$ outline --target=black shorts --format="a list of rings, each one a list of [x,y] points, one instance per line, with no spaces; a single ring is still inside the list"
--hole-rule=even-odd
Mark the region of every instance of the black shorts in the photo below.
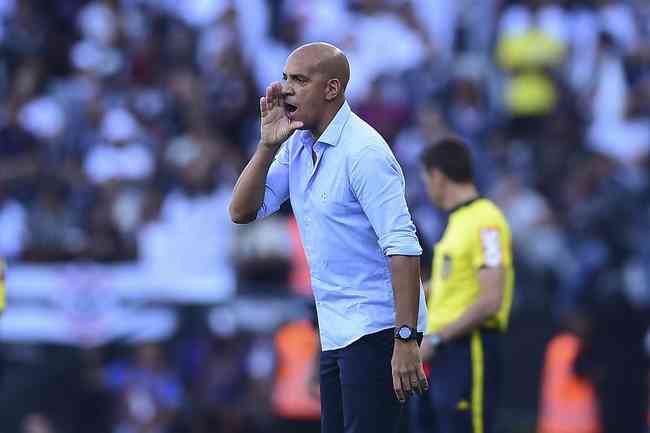
[[[393,387],[391,365],[394,344],[394,327],[362,337],[344,348],[322,352],[320,362],[321,426],[321,433],[397,433],[403,406],[396,398]]]
[[[438,348],[431,361],[431,374],[429,380],[429,394],[414,402],[413,430],[417,433],[434,431],[438,433],[493,433],[495,429],[495,420],[501,362],[499,349],[501,334],[490,330],[478,330],[465,337],[443,344]]]

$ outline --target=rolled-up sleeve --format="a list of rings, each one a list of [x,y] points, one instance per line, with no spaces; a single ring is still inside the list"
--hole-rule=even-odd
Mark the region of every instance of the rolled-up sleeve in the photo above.
[[[352,158],[350,166],[350,177],[351,187],[378,238],[378,242],[385,256],[398,255],[416,256],[422,254],[422,249],[417,238],[416,230],[407,207],[405,196],[405,183],[403,174],[397,162],[388,150],[378,146],[370,145],[361,150]]]
[[[266,179],[264,197],[263,202],[257,212],[256,219],[261,219],[276,212],[280,207],[289,197],[289,153],[288,148],[289,142],[285,142],[281,147],[270,166]]]

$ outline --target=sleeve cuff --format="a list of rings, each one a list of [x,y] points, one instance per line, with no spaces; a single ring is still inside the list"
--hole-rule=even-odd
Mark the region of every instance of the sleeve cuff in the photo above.
[[[399,255],[412,256],[420,256],[422,253],[422,249],[417,238],[414,233],[392,233],[386,235],[379,239],[379,244],[385,256]]]
[[[262,203],[262,204],[258,210],[256,216],[255,220],[259,220],[265,218],[269,213],[268,208],[265,203]]]

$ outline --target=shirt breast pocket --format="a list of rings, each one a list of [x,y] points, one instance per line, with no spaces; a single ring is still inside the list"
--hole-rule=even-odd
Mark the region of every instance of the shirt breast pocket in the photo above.
[[[331,185],[325,186],[317,192],[317,198],[319,205],[323,208],[324,213],[336,216],[347,215],[358,212],[359,205],[349,187],[346,183],[342,183],[333,182]]]

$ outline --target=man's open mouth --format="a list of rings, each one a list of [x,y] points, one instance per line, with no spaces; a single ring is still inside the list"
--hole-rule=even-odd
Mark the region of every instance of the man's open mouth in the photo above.
[[[297,109],[298,107],[294,105],[287,103],[284,104],[285,108],[285,111],[289,114],[290,114],[294,113]]]

